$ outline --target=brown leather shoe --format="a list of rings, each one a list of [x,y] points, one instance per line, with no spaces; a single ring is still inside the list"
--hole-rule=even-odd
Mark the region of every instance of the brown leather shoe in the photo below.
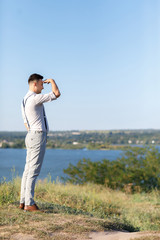
[[[19,208],[20,209],[24,210],[24,205],[25,207],[24,203],[20,203]]]
[[[35,204],[31,205],[25,205],[24,207],[24,211],[39,211],[39,209],[37,205]]]

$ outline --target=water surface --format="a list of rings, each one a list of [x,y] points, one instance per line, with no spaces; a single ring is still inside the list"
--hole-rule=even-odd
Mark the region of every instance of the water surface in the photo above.
[[[120,157],[123,152],[124,151],[118,150],[89,150],[81,149],[75,150],[53,149],[47,149],[45,155],[44,160],[39,178],[42,179],[46,178],[50,173],[52,180],[56,180],[58,176],[59,178],[66,175],[63,173],[63,169],[67,168],[69,165],[69,163],[76,165],[79,160],[85,158],[89,159],[93,161],[100,161],[103,159],[107,159],[111,161],[115,160],[119,157]],[[5,177],[7,181],[12,179],[12,173],[13,167],[15,170],[15,175],[19,175],[20,177],[22,176],[25,163],[26,151],[25,149],[0,149],[0,179],[1,181],[3,177]]]

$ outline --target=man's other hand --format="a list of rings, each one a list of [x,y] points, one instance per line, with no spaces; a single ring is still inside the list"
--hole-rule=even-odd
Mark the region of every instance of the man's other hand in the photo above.
[[[45,83],[47,83],[48,84],[52,82],[54,82],[54,80],[52,79],[46,79],[42,82]]]

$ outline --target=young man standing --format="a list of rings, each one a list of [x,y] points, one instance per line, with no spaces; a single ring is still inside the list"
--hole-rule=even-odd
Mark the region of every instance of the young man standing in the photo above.
[[[34,191],[36,179],[40,172],[45,152],[47,138],[47,134],[49,130],[48,124],[44,108],[43,103],[52,101],[56,99],[60,96],[60,92],[54,80],[52,79],[47,79],[43,81],[43,76],[37,74],[33,74],[28,78],[29,90],[25,96],[22,103],[22,114],[24,121],[25,126],[28,132],[26,136],[25,142],[27,150],[25,169],[24,170],[21,185],[21,191],[20,204],[19,208],[23,209],[27,211],[35,211],[39,210],[37,206],[34,201]],[[43,87],[43,83],[51,84],[52,91],[47,94],[41,94]]]

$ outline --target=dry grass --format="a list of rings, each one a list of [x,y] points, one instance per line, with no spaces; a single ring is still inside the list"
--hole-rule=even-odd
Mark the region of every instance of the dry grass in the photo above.
[[[111,222],[96,218],[92,218],[85,216],[77,215],[79,216],[64,214],[60,214],[41,212],[35,212],[31,213],[22,211],[18,209],[16,205],[7,205],[9,206],[4,206],[0,208],[1,214],[1,218],[5,219],[1,225],[0,230],[0,239],[11,239],[11,237],[16,236],[24,235],[28,236],[32,236],[36,239],[47,239],[45,240],[54,239],[62,239],[60,240],[67,239],[88,239],[89,233],[92,231],[101,231],[106,230],[110,228]]]
[[[25,234],[33,237],[36,239],[59,239],[63,240],[76,239],[88,239],[89,232],[93,231],[116,230],[139,231],[158,231],[160,228],[160,191],[153,191],[150,193],[144,193],[130,194],[119,191],[114,191],[103,186],[90,184],[82,185],[78,185],[55,183],[48,180],[43,181],[39,181],[36,187],[35,195],[37,203],[44,212],[34,213],[26,213],[18,209],[18,205],[20,185],[20,179],[16,178],[13,182],[0,184],[0,239],[15,239],[19,239],[20,234],[23,234],[23,238],[25,240]],[[157,240],[155,236],[149,236],[144,240]]]

